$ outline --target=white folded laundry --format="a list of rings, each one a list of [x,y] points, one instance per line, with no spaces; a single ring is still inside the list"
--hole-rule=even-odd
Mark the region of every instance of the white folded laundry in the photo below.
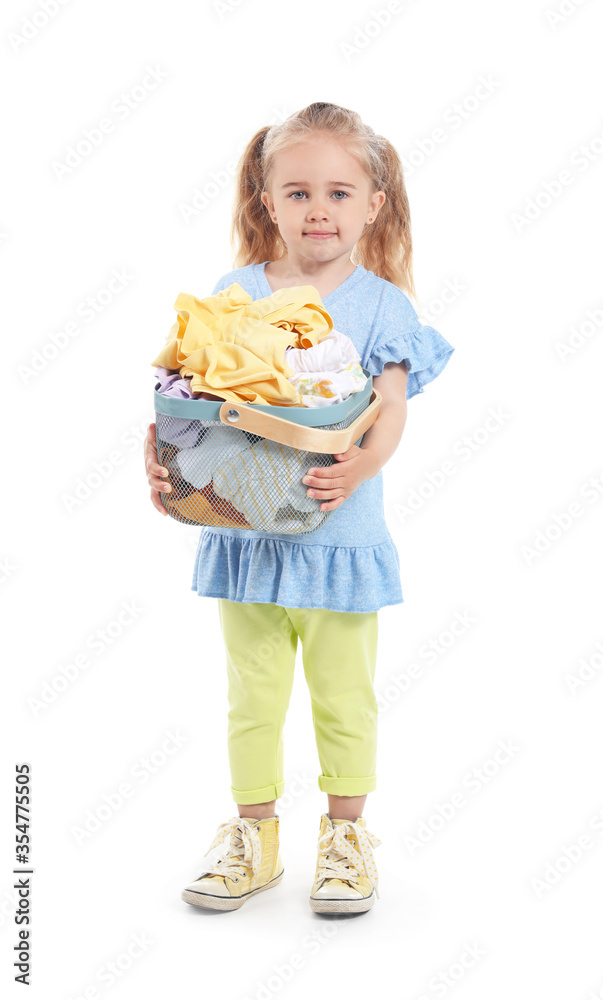
[[[360,357],[351,339],[346,335],[333,329],[326,337],[322,338],[318,344],[306,349],[301,348],[287,347],[285,351],[285,362],[290,366],[294,373],[306,372],[311,373],[340,371],[346,369],[351,362],[360,362]]]
[[[361,391],[366,384],[367,379],[360,364],[360,357],[351,339],[338,331],[333,330],[313,347],[302,349],[290,347],[285,350],[285,361],[295,373],[287,379],[297,390],[300,396],[300,405],[315,408],[342,402],[352,393]]]

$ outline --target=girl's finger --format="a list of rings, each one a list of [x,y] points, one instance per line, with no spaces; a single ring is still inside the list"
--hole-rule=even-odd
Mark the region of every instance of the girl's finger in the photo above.
[[[308,493],[309,496],[315,496],[319,500],[337,498],[344,495],[341,488],[311,490]]]
[[[159,512],[166,516],[169,516],[168,512],[162,505],[157,491],[151,488],[151,499],[154,506]]]
[[[345,497],[340,497],[328,503],[322,504],[319,509],[322,510],[327,510],[334,509],[339,506],[345,501]]]
[[[148,428],[147,433],[144,439],[144,447],[145,451],[147,450],[156,451],[156,436],[155,425],[151,424]]]
[[[159,491],[169,493],[173,490],[172,489],[171,484],[166,480],[160,478],[156,476],[149,475],[148,480],[149,484],[154,491]]]
[[[329,470],[322,470],[314,475],[305,475],[302,480],[305,485],[326,485],[328,480],[328,485],[343,485],[344,479],[345,478],[342,473],[334,474],[329,474]]]

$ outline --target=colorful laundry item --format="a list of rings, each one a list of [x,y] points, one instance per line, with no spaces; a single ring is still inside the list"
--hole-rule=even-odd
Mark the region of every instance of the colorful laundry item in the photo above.
[[[288,380],[294,372],[285,360],[286,347],[306,349],[317,345],[333,328],[333,322],[316,289],[310,285],[282,289],[255,301],[236,281],[226,288],[201,300],[182,292],[175,301],[178,319],[171,329],[165,346],[152,364],[178,372],[183,379],[190,375],[191,391],[215,393],[227,400],[272,405],[300,405],[299,393]]]
[[[295,373],[335,372],[344,370],[353,362],[360,362],[360,356],[350,337],[332,328],[328,335],[322,338],[317,345],[306,349],[290,347],[285,350],[285,360]]]
[[[197,489],[201,490],[211,481],[215,468],[225,462],[232,460],[242,451],[249,449],[250,445],[249,437],[243,431],[227,426],[217,425],[208,427],[199,447],[183,448],[177,453],[176,460],[182,477],[190,483]]]
[[[250,528],[251,526],[242,513],[234,508],[229,502],[216,495],[213,489],[213,482],[211,482],[200,491],[208,500],[213,509],[217,512],[220,517],[229,518],[233,524],[239,527],[245,527]]]
[[[300,405],[314,408],[341,402],[348,398],[350,394],[360,391],[364,388],[368,380],[358,362],[354,361],[349,364],[345,370],[329,372],[303,373],[292,376],[290,380],[300,394]]]
[[[241,528],[249,525],[244,516],[238,510],[231,510],[229,505],[222,502],[220,507],[218,503],[219,498],[214,497],[213,504],[206,494],[201,491],[195,491],[184,497],[178,497],[163,493],[163,501],[167,509],[178,512],[188,523],[195,524],[210,522],[214,525]]]
[[[300,394],[300,405],[307,407],[316,407],[335,404],[344,401],[350,394],[361,390],[365,387],[367,379],[362,370],[359,355],[350,337],[338,331],[333,330],[314,347],[303,350],[295,348],[288,348],[285,353],[285,360],[296,373],[288,379]]]
[[[320,511],[317,499],[307,495],[307,488],[301,480],[311,465],[313,456],[307,452],[287,447],[268,439],[263,438],[230,460],[222,462],[213,473],[213,489],[218,496],[228,500],[236,509],[244,513],[257,530],[286,532],[290,523],[293,531],[298,530],[300,519],[306,526],[306,530],[311,531],[325,521],[325,513]]]
[[[156,414],[156,435],[157,439],[180,448],[192,448],[202,440],[207,430],[198,420],[181,417],[167,416],[163,414]]]
[[[158,366],[155,371],[159,384],[157,391],[162,394],[172,396],[178,398],[193,398],[193,394],[190,384],[190,378],[182,378],[178,371],[174,372],[164,367]]]
[[[159,422],[157,426],[157,437],[161,439],[168,444],[183,447],[191,447],[200,440],[200,428],[196,422],[183,418],[174,419],[170,421],[160,420],[161,426],[161,436],[159,432]],[[157,390],[161,394],[178,398],[193,398],[193,393],[190,384],[190,378],[182,378],[178,371],[174,372],[164,367],[160,366],[154,370],[159,383]],[[160,458],[160,464],[167,464]]]

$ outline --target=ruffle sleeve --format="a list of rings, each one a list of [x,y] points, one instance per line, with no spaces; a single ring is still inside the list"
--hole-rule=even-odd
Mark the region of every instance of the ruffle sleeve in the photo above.
[[[393,288],[396,295],[384,308],[380,318],[379,331],[370,348],[364,366],[374,377],[382,374],[385,363],[404,361],[408,374],[406,397],[408,399],[423,391],[424,386],[435,379],[443,370],[455,349],[436,329],[419,322],[417,314],[409,300],[399,289]]]

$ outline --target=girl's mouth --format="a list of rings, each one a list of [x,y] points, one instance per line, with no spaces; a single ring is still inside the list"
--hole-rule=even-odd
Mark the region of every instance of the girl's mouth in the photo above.
[[[318,239],[323,239],[330,238],[336,234],[332,233],[319,233],[309,232],[304,234],[302,234],[311,238]]]

